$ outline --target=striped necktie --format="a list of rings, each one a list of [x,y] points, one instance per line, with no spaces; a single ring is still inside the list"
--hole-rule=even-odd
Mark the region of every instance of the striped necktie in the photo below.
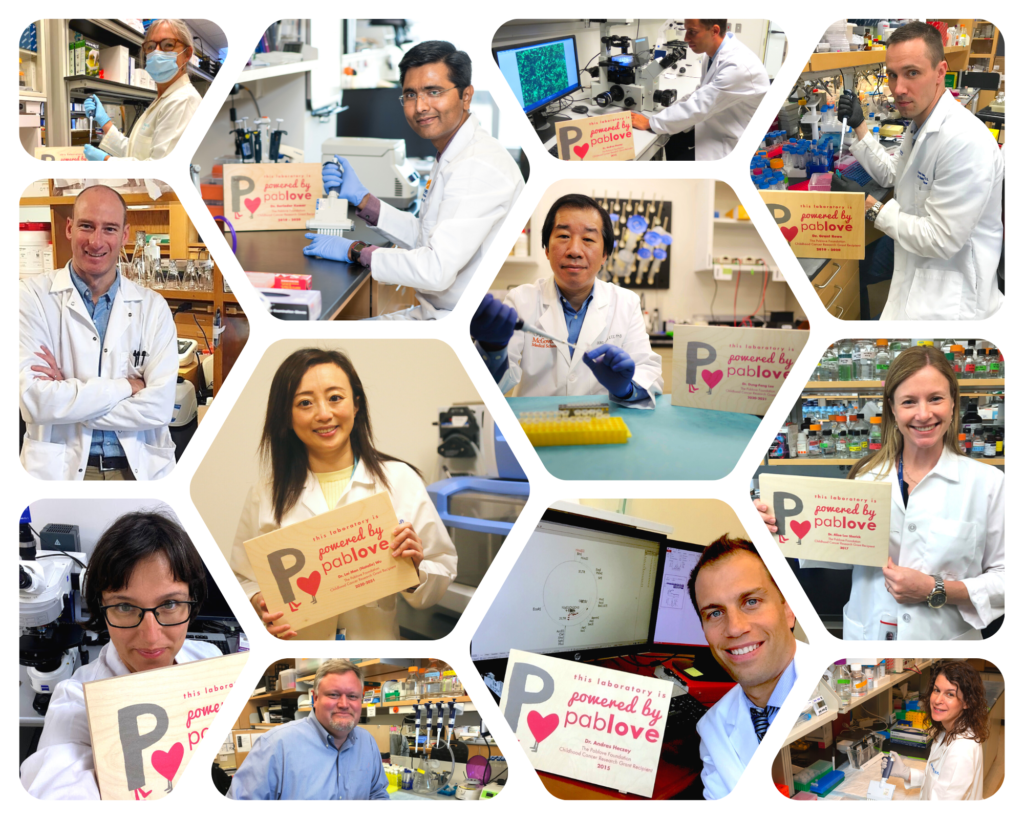
[[[751,707],[750,712],[755,732],[759,743],[762,741],[768,729],[771,718],[777,713],[778,708],[770,705],[763,708]]]

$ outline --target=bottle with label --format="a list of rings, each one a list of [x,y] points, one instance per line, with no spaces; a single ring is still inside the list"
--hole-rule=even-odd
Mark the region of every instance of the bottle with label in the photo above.
[[[984,456],[987,458],[996,458],[996,439],[995,432],[990,430],[986,435],[985,440],[985,445]]]
[[[995,440],[996,448],[995,457],[1004,457],[1004,434],[1002,428],[996,428],[995,435]]]
[[[839,344],[837,366],[837,380],[841,382],[856,381],[856,373],[854,361],[854,345],[852,340],[841,340]]]
[[[971,456],[976,459],[985,458],[985,437],[983,429],[979,427],[975,432],[973,436],[973,442]]]
[[[849,431],[846,422],[846,416],[841,414],[838,418],[838,423],[835,431],[833,437],[835,441],[835,457],[845,459],[849,457],[848,446],[848,441]]]
[[[808,431],[802,428],[801,429],[797,437],[797,458],[805,458],[809,456],[808,441]]]
[[[974,379],[976,368],[975,350],[972,346],[966,349],[963,379]]]
[[[969,456],[968,446],[966,442],[967,437],[965,433],[959,433],[958,438],[958,446],[962,454]]]
[[[907,344],[902,340],[894,339],[889,342],[888,348],[891,359],[893,361],[897,358],[900,353],[907,349]]]
[[[788,431],[787,427],[782,427],[774,439],[769,451],[769,457],[773,459],[784,459],[788,457]]]
[[[876,349],[876,345],[867,339],[863,339],[858,342],[859,350],[858,373],[857,380],[866,381],[870,381],[875,379],[875,370],[874,361]]]
[[[950,349],[950,353],[947,356],[958,380],[963,379],[965,371],[965,351],[963,346],[958,344],[953,344]]]
[[[865,414],[859,411],[856,415],[857,420],[855,426],[856,430],[861,434],[866,435],[869,430],[869,426],[865,420]]]
[[[819,448],[821,439],[820,432],[821,428],[821,424],[811,424],[810,429],[810,433],[808,437],[808,456],[812,458],[820,457],[821,453]]]
[[[851,667],[850,675],[851,697],[853,699],[864,696],[867,692],[867,682],[863,670],[858,667]]]
[[[845,660],[841,660],[836,664],[835,671],[836,694],[839,699],[841,704],[848,704],[851,697],[851,684],[850,669]]]
[[[826,351],[823,361],[826,377],[824,380],[830,381],[834,381],[838,380],[838,352],[835,344],[831,344]]]
[[[1002,378],[1001,363],[998,349],[989,347],[985,350],[988,361],[987,374],[987,378]]]
[[[877,339],[874,360],[874,374],[873,379],[884,383],[887,375],[891,360],[890,354],[888,348],[888,341],[885,339]]]
[[[970,400],[961,421],[962,429],[972,440],[976,433],[982,429],[983,424],[983,420],[978,412],[977,401]]]
[[[821,439],[819,447],[821,457],[826,458],[836,458],[836,445],[831,430],[823,430],[821,434]],[[994,437],[993,439],[993,451],[994,449]]]
[[[883,419],[879,416],[873,416],[870,420],[871,424],[869,434],[869,443],[868,447],[870,452],[873,453],[880,451],[882,446],[882,431],[881,424]]]

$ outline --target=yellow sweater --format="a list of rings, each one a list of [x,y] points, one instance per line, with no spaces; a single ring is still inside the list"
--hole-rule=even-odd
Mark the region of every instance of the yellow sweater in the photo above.
[[[349,467],[338,471],[323,473],[314,473],[319,483],[329,509],[334,509],[340,499],[348,487],[355,467]]]

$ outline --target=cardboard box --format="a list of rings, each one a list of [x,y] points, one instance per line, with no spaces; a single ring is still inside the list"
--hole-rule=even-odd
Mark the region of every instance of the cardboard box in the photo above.
[[[130,67],[132,60],[127,47],[119,45],[101,49],[99,53],[99,66],[102,71],[104,79],[124,84],[130,84]]]

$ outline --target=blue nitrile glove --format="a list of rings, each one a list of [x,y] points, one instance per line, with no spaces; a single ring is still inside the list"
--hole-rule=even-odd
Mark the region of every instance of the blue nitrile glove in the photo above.
[[[95,124],[101,128],[109,122],[110,118],[101,102],[96,95],[92,95],[85,100],[83,108],[87,117],[92,117]]]
[[[308,256],[314,256],[341,262],[350,263],[349,251],[354,241],[337,235],[324,235],[313,233],[306,233],[304,238],[311,239],[312,243],[303,249],[303,255]]]
[[[353,206],[358,208],[363,199],[369,192],[367,188],[363,186],[348,160],[336,155],[335,159],[341,167],[341,173],[335,165],[328,164],[323,167],[322,177],[325,191],[331,188],[340,186],[339,196],[349,201]]]
[[[864,187],[855,181],[843,176],[838,172],[834,172],[832,176],[830,187],[830,192],[853,193],[857,193],[866,195],[866,191]]]
[[[628,398],[633,391],[632,380],[635,370],[635,364],[627,352],[620,348],[609,344],[604,344],[584,354],[583,361],[591,369],[599,383],[607,389],[611,395],[621,399]]]
[[[83,145],[83,151],[87,160],[94,161],[104,161],[109,155],[103,151],[91,145]]]
[[[499,350],[507,346],[514,332],[514,326],[519,318],[514,308],[505,305],[490,294],[486,294],[470,323],[471,336],[486,350],[490,352]]]

